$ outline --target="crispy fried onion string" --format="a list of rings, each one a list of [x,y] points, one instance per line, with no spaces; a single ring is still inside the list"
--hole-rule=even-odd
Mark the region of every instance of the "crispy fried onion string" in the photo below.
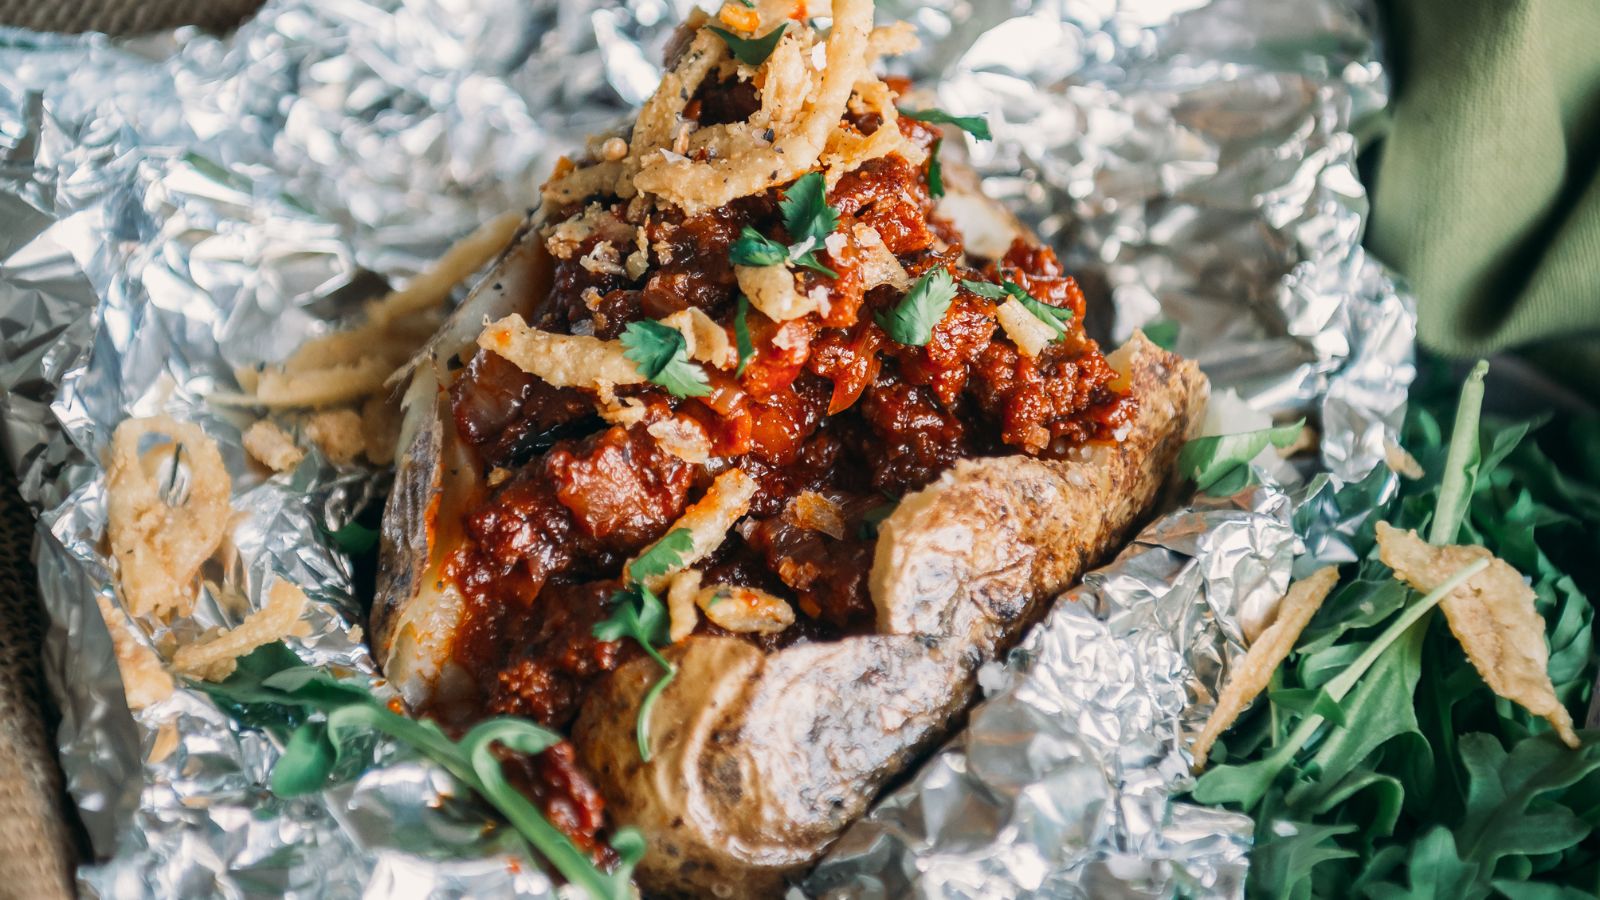
[[[733,60],[723,39],[705,27],[710,19],[699,10],[690,16],[660,86],[640,110],[624,158],[605,156],[583,166],[563,166],[543,188],[544,200],[556,207],[607,193],[625,200],[644,194],[692,215],[791,181],[822,163],[831,181],[863,161],[899,151],[916,165],[923,154],[901,136],[890,90],[869,71],[879,57],[914,48],[915,38],[906,27],[872,30],[872,0],[832,0],[832,22],[821,66],[815,58],[816,31],[792,18],[792,3],[763,3],[758,7],[759,21],[748,33],[766,35],[782,24],[786,29],[768,58],[756,69]],[[760,107],[747,121],[701,127],[684,115],[688,105],[706,79],[730,74],[754,82],[760,93]],[[842,120],[852,106],[859,112],[877,112],[882,125],[866,136]]]
[[[1213,744],[1268,685],[1273,674],[1292,650],[1300,634],[1338,582],[1338,567],[1328,566],[1293,584],[1279,603],[1275,619],[1257,638],[1230,672],[1214,709],[1191,748],[1194,769],[1197,773],[1204,768]]]
[[[173,667],[182,674],[211,681],[222,681],[234,672],[238,659],[265,645],[290,636],[304,636],[309,634],[309,625],[302,618],[308,602],[307,596],[294,583],[280,580],[273,584],[262,607],[252,612],[236,627],[220,631],[200,641],[179,647],[173,655]]]
[[[195,582],[202,565],[214,554],[225,536],[232,511],[229,501],[232,485],[215,442],[196,425],[161,415],[123,421],[114,432],[107,467],[108,534],[126,607],[133,616],[189,615],[196,600]],[[139,443],[149,435],[164,438],[141,452]],[[180,465],[187,473],[187,479],[177,478]]]

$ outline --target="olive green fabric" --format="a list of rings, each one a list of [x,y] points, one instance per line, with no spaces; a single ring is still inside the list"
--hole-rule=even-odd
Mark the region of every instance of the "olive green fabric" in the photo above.
[[[1420,302],[1419,338],[1425,347],[1454,356],[1480,355],[1515,347],[1591,397],[1600,396],[1600,95],[1600,0],[1387,0],[1388,52],[1396,83],[1385,136],[1377,148],[1369,247],[1410,279]]]

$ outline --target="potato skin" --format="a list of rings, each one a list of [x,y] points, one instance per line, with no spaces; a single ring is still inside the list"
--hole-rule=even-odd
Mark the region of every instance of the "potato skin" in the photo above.
[[[602,786],[613,820],[643,829],[649,846],[638,877],[650,894],[672,896],[756,897],[780,895],[785,877],[806,867],[844,827],[860,815],[882,784],[939,733],[966,698],[950,686],[971,680],[965,661],[912,637],[873,635],[792,647],[770,655],[736,638],[692,636],[663,652],[680,670],[652,709],[652,761],[642,763],[633,732],[638,703],[663,672],[654,661],[643,657],[615,671],[583,708],[572,735],[582,760]]]
[[[1114,358],[1141,406],[1123,442],[1096,448],[1079,461],[1051,461],[1015,456],[962,461],[933,484],[905,498],[883,524],[870,581],[880,634],[821,644],[799,644],[768,654],[733,638],[691,637],[664,652],[681,670],[652,711],[652,762],[640,761],[634,731],[637,705],[662,671],[645,657],[612,672],[586,700],[573,735],[581,758],[596,777],[615,823],[642,828],[649,846],[636,874],[647,893],[677,896],[758,897],[779,895],[787,878],[804,870],[897,773],[948,732],[975,694],[975,670],[1015,642],[1046,611],[1049,601],[1113,551],[1154,505],[1180,448],[1203,417],[1207,385],[1197,367],[1136,336]]]

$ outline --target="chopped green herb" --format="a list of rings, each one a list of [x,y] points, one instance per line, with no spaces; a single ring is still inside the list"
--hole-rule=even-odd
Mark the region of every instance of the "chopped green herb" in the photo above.
[[[748,325],[748,319],[749,303],[748,298],[741,293],[737,298],[737,303],[734,324],[736,346],[738,353],[738,361],[735,373],[736,378],[741,376],[754,355],[754,348]]]
[[[1147,339],[1161,348],[1170,352],[1175,349],[1180,329],[1180,324],[1177,320],[1166,318],[1158,318],[1147,323],[1141,327]]]
[[[669,618],[665,605],[643,582],[668,573],[681,566],[683,556],[693,548],[693,535],[687,528],[679,528],[665,535],[629,565],[627,571],[627,588],[612,595],[614,609],[608,618],[595,624],[591,633],[597,640],[612,641],[631,638],[655,660],[665,673],[641,702],[636,721],[636,737],[642,761],[648,762],[651,758],[649,734],[650,715],[656,698],[676,674],[676,667],[662,656],[656,648],[669,642]]]
[[[741,5],[747,8],[754,9],[755,5],[754,0],[737,0]]]
[[[1033,315],[1052,329],[1055,334],[1051,341],[1062,339],[1067,333],[1066,324],[1075,317],[1071,309],[1051,306],[1035,299],[1024,289],[1014,282],[1007,280],[998,285],[987,282],[965,280],[961,283],[970,291],[991,300],[998,300],[1005,296],[1009,296],[1015,299]]]
[[[747,225],[730,249],[730,261],[736,265],[760,267],[783,263],[789,260],[789,251],[786,246],[763,236]]]
[[[801,177],[787,187],[779,204],[785,228],[796,242],[788,247],[746,226],[730,250],[730,259],[735,265],[764,266],[788,263],[810,269],[831,278],[837,278],[837,272],[819,262],[816,255],[825,239],[837,229],[838,210],[826,203],[826,181],[821,172],[811,172]]]
[[[1000,300],[1004,298],[1007,292],[1002,285],[972,280],[963,280],[961,285],[973,293],[990,300]]]
[[[939,198],[945,195],[945,188],[942,175],[942,167],[940,162],[939,153],[942,146],[943,136],[935,139],[930,152],[927,173],[927,180],[930,196]]]
[[[985,118],[981,115],[957,116],[935,108],[920,110],[899,108],[900,114],[921,121],[934,124],[950,124],[973,135],[977,139],[987,141],[993,139]]]
[[[684,556],[692,550],[694,544],[692,532],[686,528],[677,528],[665,535],[633,561],[628,568],[628,580],[634,583],[640,583],[666,574],[680,567]]]
[[[818,245],[836,230],[839,217],[838,210],[826,203],[826,183],[823,175],[819,170],[802,176],[785,189],[783,198],[778,202],[785,226],[794,240],[801,243],[809,239]]]
[[[1194,481],[1199,490],[1218,495],[1231,493],[1248,483],[1249,463],[1269,445],[1284,449],[1296,441],[1304,428],[1305,419],[1288,425],[1248,432],[1203,437],[1187,442],[1179,452],[1178,472]]]
[[[957,293],[953,279],[945,268],[932,269],[920,277],[898,304],[887,314],[880,313],[876,320],[892,339],[902,344],[913,346],[924,346],[931,340],[933,329],[941,321]]]
[[[336,547],[348,555],[361,555],[371,551],[378,541],[380,532],[353,520],[330,535]]]
[[[667,389],[675,398],[703,396],[710,393],[707,377],[702,368],[687,359],[687,344],[682,334],[675,329],[652,320],[642,320],[629,324],[621,337],[625,355],[649,381]]]
[[[761,38],[744,38],[718,26],[710,26],[709,30],[721,37],[728,46],[731,53],[739,62],[752,66],[759,66],[771,55],[787,27],[785,22]]]
[[[289,735],[269,778],[273,791],[286,798],[316,792],[358,760],[352,751],[376,734],[385,735],[431,759],[497,809],[543,858],[567,880],[593,897],[617,900],[634,896],[629,876],[645,850],[639,832],[627,828],[613,836],[612,845],[622,862],[611,873],[604,872],[505,778],[493,744],[524,755],[542,752],[562,739],[560,734],[525,720],[496,717],[480,723],[458,741],[451,740],[433,721],[409,718],[392,710],[363,684],[335,679],[319,669],[303,665],[281,642],[261,647],[239,660],[235,672],[221,683],[197,682],[193,685],[248,722],[250,711],[281,707],[292,709],[300,723]]]

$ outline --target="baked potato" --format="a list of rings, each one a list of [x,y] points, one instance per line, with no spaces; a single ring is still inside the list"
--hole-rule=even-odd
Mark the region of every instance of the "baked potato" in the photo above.
[[[975,691],[977,668],[1005,651],[1060,592],[1118,545],[1155,503],[1180,448],[1202,420],[1207,385],[1195,366],[1137,336],[1108,357],[1082,332],[1083,295],[1047,251],[952,158],[938,168],[939,132],[895,113],[892,90],[864,68],[891,44],[860,0],[839,0],[826,44],[805,26],[787,30],[765,64],[736,60],[698,13],[669,48],[669,73],[629,134],[594,140],[584,163],[561,165],[523,232],[408,369],[395,483],[385,514],[371,644],[385,673],[412,709],[460,728],[490,713],[528,716],[572,738],[531,764],[531,787],[556,825],[601,859],[606,828],[636,826],[648,843],[636,877],[649,894],[769,897],[814,860],[890,780],[959,722]],[[667,562],[642,576],[635,565],[665,549]],[[807,131],[833,102],[828,135]],[[783,14],[781,2],[733,18]]]

